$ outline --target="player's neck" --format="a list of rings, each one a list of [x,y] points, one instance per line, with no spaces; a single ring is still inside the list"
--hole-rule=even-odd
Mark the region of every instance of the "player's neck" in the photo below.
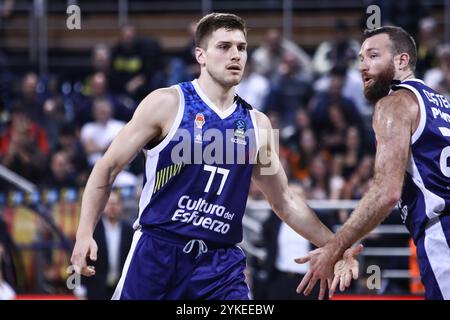
[[[230,107],[233,103],[234,99],[234,86],[229,87],[225,87],[221,85],[215,81],[210,77],[203,76],[201,75],[198,79],[198,84],[203,92],[216,107],[223,111]]]
[[[398,75],[398,76],[394,78],[397,79],[402,82],[406,80],[415,78],[414,72],[412,71],[408,71]]]

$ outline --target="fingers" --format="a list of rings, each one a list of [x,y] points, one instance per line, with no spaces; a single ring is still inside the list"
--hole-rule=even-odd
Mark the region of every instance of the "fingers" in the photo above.
[[[95,275],[95,267],[93,266],[86,266],[81,269],[81,274],[88,277]]]
[[[307,255],[307,256],[299,258],[296,258],[294,261],[299,264],[303,264],[311,260],[311,256],[309,255]]]
[[[345,272],[345,287],[347,288],[349,287],[351,282],[352,276],[350,271],[346,271],[348,272]]]
[[[75,264],[72,264],[74,269],[75,273],[80,274],[81,274],[81,269],[83,269],[79,266]]]
[[[339,287],[339,288],[342,293],[345,289],[345,275],[343,272],[340,276]]]
[[[327,283],[328,279],[321,279],[320,282],[320,287],[319,296],[319,300],[323,300],[323,298],[324,298],[327,286]]]
[[[90,253],[89,257],[92,261],[96,261],[97,259],[97,252],[98,248],[95,242],[93,243],[91,243],[90,248]]]
[[[357,261],[351,269],[352,276],[354,280],[358,279],[359,273],[359,265]]]
[[[299,294],[303,291],[306,285],[309,281],[312,276],[312,275],[311,271],[308,271],[305,276],[304,276],[302,280],[297,288],[296,292]]]
[[[355,253],[358,254],[360,254],[364,249],[364,248],[363,244],[359,244],[355,249]]]
[[[305,290],[304,291],[304,295],[307,296],[309,295],[314,288],[318,280],[318,279],[313,276],[310,280]]]
[[[78,274],[82,274],[82,269],[86,267],[86,263],[85,259],[79,254],[80,253],[74,252],[71,258],[71,262],[75,272]]]
[[[333,296],[340,279],[340,277],[339,275],[335,275],[333,279],[332,283],[330,287],[329,294],[329,298],[332,298]]]

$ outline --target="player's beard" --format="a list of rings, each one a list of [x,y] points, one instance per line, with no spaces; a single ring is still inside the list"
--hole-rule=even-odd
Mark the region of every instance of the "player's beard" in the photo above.
[[[392,60],[391,63],[382,71],[378,75],[373,77],[372,84],[364,87],[364,92],[365,96],[370,102],[375,104],[377,101],[385,96],[389,94],[391,84],[395,74],[395,68]]]

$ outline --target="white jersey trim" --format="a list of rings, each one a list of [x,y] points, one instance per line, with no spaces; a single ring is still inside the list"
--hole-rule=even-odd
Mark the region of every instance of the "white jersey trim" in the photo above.
[[[450,300],[450,249],[445,236],[440,219],[436,221],[430,221],[425,231],[424,247],[433,273],[442,295],[445,300]]]
[[[255,137],[256,146],[256,150],[255,155],[254,164],[257,164],[258,156],[260,148],[259,133],[259,128],[257,124],[255,112],[254,110],[250,110],[249,113],[250,111],[251,120],[253,124]]]
[[[425,107],[422,96],[420,94],[415,88],[407,84],[400,83],[397,87],[402,87],[409,90],[414,93],[419,103],[420,115],[419,125],[418,126],[414,132],[411,139],[411,144],[414,144],[420,137],[425,127],[426,121],[426,112]],[[405,81],[415,81],[423,83],[424,82],[418,79],[410,79]]]
[[[136,220],[133,225],[133,227],[135,230],[139,228],[140,224],[139,222],[142,214],[144,210],[150,202],[153,194],[153,191],[156,179],[156,171],[159,158],[159,154],[154,155],[150,155],[150,151],[147,151],[146,157],[145,168],[145,175],[147,180],[142,190],[139,202],[139,214]]]
[[[438,217],[445,207],[445,200],[427,189],[425,187],[422,179],[413,157],[412,154],[410,156],[407,170],[410,174],[414,183],[421,191],[424,197],[425,205],[425,212],[428,218],[431,219]]]
[[[197,79],[193,79],[192,83],[195,90],[199,96],[207,106],[217,114],[222,120],[226,118],[232,114],[236,109],[237,105],[236,101],[229,107],[223,111],[220,110],[207,96],[202,90],[199,85]]]
[[[136,230],[133,236],[133,238],[130,250],[127,256],[121,276],[111,300],[120,300],[121,295],[126,277],[128,272],[129,267],[137,245],[142,234],[141,230]]]
[[[165,138],[157,145],[153,148],[149,150],[149,155],[153,156],[154,155],[162,151],[169,143],[174,136],[183,118],[184,112],[185,102],[184,95],[179,85],[175,85],[177,86],[174,86],[177,90],[179,94],[179,99],[180,97],[178,111],[174,122],[169,132]]]

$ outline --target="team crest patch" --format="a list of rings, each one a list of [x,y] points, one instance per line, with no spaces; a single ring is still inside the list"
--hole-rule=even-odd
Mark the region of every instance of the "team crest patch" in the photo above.
[[[230,140],[234,143],[245,145],[248,143],[245,140],[245,134],[247,127],[245,122],[243,119],[239,119],[235,121],[234,126],[234,137]]]
[[[197,128],[200,129],[202,128],[205,122],[205,118],[203,114],[201,113],[197,113],[195,117],[195,121],[194,121],[196,125]]]

